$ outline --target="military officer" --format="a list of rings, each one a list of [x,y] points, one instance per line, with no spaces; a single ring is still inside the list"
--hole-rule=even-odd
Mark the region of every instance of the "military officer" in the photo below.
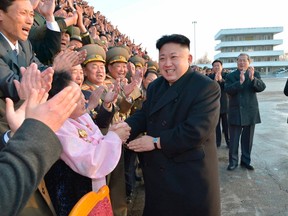
[[[116,103],[117,110],[114,116],[114,121],[119,121],[124,119],[128,117],[133,103],[141,94],[136,81],[129,83],[126,77],[128,71],[127,67],[127,63],[130,56],[129,50],[122,46],[110,48],[106,53],[106,65],[108,72],[105,82],[109,85],[113,83],[117,86],[119,83],[120,91]],[[110,194],[113,210],[115,216],[127,216],[126,190],[125,184],[124,165],[124,154],[122,153],[119,163],[112,173],[108,177],[108,183],[110,190]]]

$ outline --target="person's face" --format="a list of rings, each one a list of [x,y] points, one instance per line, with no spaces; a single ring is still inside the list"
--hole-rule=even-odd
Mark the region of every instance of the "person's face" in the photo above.
[[[82,47],[83,45],[80,41],[76,40],[70,40],[69,45],[70,46],[75,46],[76,49],[78,49]]]
[[[245,70],[245,72],[248,68],[250,64],[248,57],[249,56],[243,55],[242,55],[238,57],[237,62],[237,67],[240,71]]]
[[[157,76],[153,73],[148,73],[147,77],[143,79],[143,84],[145,89],[147,89],[149,84],[156,79],[157,79]]]
[[[96,61],[87,63],[84,69],[84,72],[87,79],[94,84],[99,85],[103,85],[104,81],[106,77],[106,72],[105,65],[103,62]]]
[[[14,44],[16,44],[16,41],[20,40],[21,41],[26,41],[28,37],[32,24],[33,24],[34,14],[33,8],[31,3],[30,0],[17,0],[13,2],[11,6],[7,8],[7,12],[0,10],[0,31]]]
[[[105,36],[101,36],[100,39],[103,45],[106,46],[107,46],[108,42],[107,38]]]
[[[86,113],[85,98],[82,92],[81,91],[81,96],[78,101],[77,104],[77,105],[73,112],[71,113],[70,118],[75,119],[81,116]],[[69,86],[77,86],[77,89],[78,87],[80,92],[81,90],[80,86],[76,84],[76,83],[72,81],[73,82],[70,82]]]
[[[208,69],[205,70],[206,74],[206,75],[210,75],[212,72],[212,70],[210,69],[206,70]]]
[[[127,63],[119,62],[115,62],[115,63],[108,65],[108,68],[111,76],[115,79],[120,78],[120,79],[124,79],[126,76],[128,70],[127,67]]]
[[[220,62],[215,62],[212,67],[212,70],[215,74],[223,72],[222,71],[222,66]]]
[[[66,50],[69,44],[70,40],[70,35],[67,33],[62,32],[61,35],[61,51],[62,51]]]
[[[159,66],[160,74],[168,81],[170,85],[177,81],[182,75],[186,73],[189,67],[189,66],[192,62],[192,57],[187,47],[183,47],[179,44],[173,43],[168,43],[163,45],[159,51]]]
[[[79,85],[81,87],[84,80],[84,75],[83,70],[80,64],[79,65],[73,66],[69,72],[70,72],[71,76],[73,81]]]

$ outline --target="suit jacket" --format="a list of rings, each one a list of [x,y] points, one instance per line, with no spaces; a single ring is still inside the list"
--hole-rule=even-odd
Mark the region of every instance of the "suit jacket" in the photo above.
[[[33,62],[37,64],[39,69],[43,70],[45,67],[35,56],[30,43],[28,40],[23,42],[19,41],[19,50],[18,59],[16,59],[10,46],[6,39],[0,34],[0,95],[0,128],[1,134],[9,129],[6,118],[5,113],[5,105],[4,98],[8,97],[12,99],[15,103],[14,107],[15,109],[23,103],[19,99],[18,94],[14,85],[13,82],[14,79],[19,80],[21,79],[20,66],[27,67]],[[36,215],[42,216],[47,215],[54,215],[54,209],[52,205],[48,194],[45,185],[44,181],[41,181],[41,184],[38,185],[38,190],[36,190],[29,200],[25,208],[19,215],[27,215],[31,216]],[[20,149],[19,152],[23,152]]]
[[[218,84],[209,78],[189,69],[180,79],[170,86],[166,80],[162,77],[160,77],[148,85],[147,98],[144,102],[141,110],[137,111],[125,121],[132,127],[130,139],[134,139],[139,134],[146,131],[148,135],[154,137],[160,137],[161,149],[140,153],[139,157],[142,167],[145,184],[145,200],[144,215],[155,216],[185,215],[202,216],[220,216],[220,194],[218,174],[218,161],[215,140],[215,128],[219,120],[220,106],[219,100],[220,96],[220,89]]]
[[[0,209],[1,215],[18,215],[27,202],[29,198],[36,189],[44,175],[50,168],[55,161],[59,158],[61,150],[61,144],[53,131],[41,122],[33,119],[26,119],[22,125],[17,131],[0,153],[0,162],[1,166],[0,173],[1,176],[0,181],[0,197],[1,195]]]
[[[21,79],[20,67],[25,67],[29,66],[33,62],[37,64],[39,69],[42,70],[44,66],[35,56],[30,43],[28,40],[23,42],[19,41],[19,48],[18,61],[17,61],[9,44],[3,36],[4,35],[0,34],[0,72],[1,70],[0,77],[0,98],[5,99],[3,98],[8,97],[17,102],[19,99],[16,89],[13,82],[14,79],[19,80]]]
[[[228,113],[228,108],[229,100],[228,95],[224,90],[225,82],[225,78],[227,74],[228,73],[222,73],[222,81],[217,81],[220,86],[221,90],[220,105],[220,114],[227,113]],[[214,80],[215,78],[215,74],[210,74],[209,77]]]
[[[33,25],[30,32],[28,37],[31,42],[33,49],[36,54],[38,59],[43,63],[47,65],[52,63],[52,59],[61,49],[61,32],[53,31],[46,27],[46,19],[42,16],[36,11],[33,12],[35,13]]]
[[[228,119],[230,124],[233,125],[244,126],[253,125],[261,122],[259,110],[257,97],[256,93],[264,91],[266,87],[265,83],[262,80],[259,72],[255,72],[253,81],[249,80],[249,75],[246,71],[245,76],[245,80],[241,86],[240,81],[240,71],[237,69],[226,76],[225,89],[229,96],[229,106]]]

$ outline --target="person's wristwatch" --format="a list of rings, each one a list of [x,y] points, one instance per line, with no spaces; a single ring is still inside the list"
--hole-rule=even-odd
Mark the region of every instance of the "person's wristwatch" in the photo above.
[[[159,149],[157,145],[158,141],[158,139],[159,138],[155,137],[153,138],[153,142],[155,149]]]

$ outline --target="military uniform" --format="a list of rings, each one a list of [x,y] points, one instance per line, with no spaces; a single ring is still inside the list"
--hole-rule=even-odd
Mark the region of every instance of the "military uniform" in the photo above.
[[[125,149],[124,155],[125,165],[125,170],[126,188],[127,202],[132,202],[133,193],[135,188],[136,180],[136,170],[138,161],[137,157],[137,153],[128,149]],[[146,60],[142,57],[138,55],[133,55],[129,60],[129,62],[133,63],[135,66],[136,70],[139,69],[143,70],[143,68],[146,64]],[[135,111],[141,109],[143,101],[144,101],[144,92],[141,84],[140,87],[141,96],[137,98],[134,102],[133,106],[131,108],[130,115],[134,115]],[[131,73],[128,73],[126,77],[129,81],[131,78]]]
[[[125,181],[124,158],[124,147],[122,153],[119,163],[112,173],[108,176],[107,180],[110,190],[111,204],[112,202],[113,212],[115,216],[127,216],[126,190]],[[116,104],[117,110],[114,116],[113,121],[117,121],[125,119],[129,116],[131,107],[132,107],[134,101],[141,95],[139,90],[137,87],[127,98],[121,88],[121,90],[118,96]],[[122,47],[113,47],[109,49],[106,53],[107,57],[107,66],[113,64],[117,62],[123,63],[127,63],[130,56],[129,52],[126,47],[120,46]],[[110,70],[106,77],[105,81],[107,85],[114,83],[117,77],[112,77]]]
[[[70,36],[70,41],[72,40],[76,40],[82,43],[83,43],[82,40],[81,36],[80,35],[80,29],[78,27],[74,26],[69,26],[67,32]]]
[[[159,66],[157,61],[149,60],[147,63],[147,71],[151,71],[150,70],[154,71],[158,73],[159,71]]]
[[[103,102],[100,98],[99,104],[97,107],[92,110],[91,110],[90,114],[93,119],[93,120],[97,125],[99,127],[103,134],[106,134],[115,112],[115,106],[112,105],[112,109],[110,111],[103,107]],[[96,44],[88,44],[79,49],[81,50],[85,49],[87,51],[87,55],[85,60],[83,63],[84,68],[88,63],[95,61],[102,62],[105,64],[106,60],[106,53],[103,48]],[[87,100],[88,100],[91,94],[91,92],[98,88],[99,86],[91,82],[86,78],[83,83],[81,88],[84,95]]]
[[[67,32],[70,36],[70,41],[72,40],[76,40],[82,43],[83,47],[85,45],[91,44],[94,44],[94,40],[93,39],[89,33],[88,31],[83,33],[79,30],[81,29],[76,26],[70,26],[67,28]]]

